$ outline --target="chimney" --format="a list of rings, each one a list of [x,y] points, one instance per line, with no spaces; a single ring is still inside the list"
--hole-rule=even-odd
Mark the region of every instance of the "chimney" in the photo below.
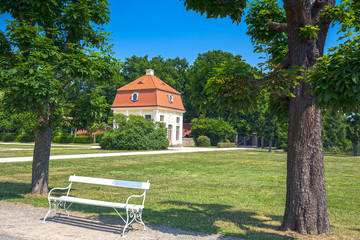
[[[146,69],[146,75],[150,75],[154,76],[154,70],[150,69]]]

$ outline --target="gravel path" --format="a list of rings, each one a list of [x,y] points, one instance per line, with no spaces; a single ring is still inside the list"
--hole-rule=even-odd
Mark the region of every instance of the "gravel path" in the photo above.
[[[69,239],[84,240],[120,240],[123,226],[120,220],[76,212],[70,212],[70,217],[67,217],[63,214],[60,216],[52,214],[45,224],[41,222],[48,209],[17,203],[11,203],[0,200],[0,240],[65,240]],[[134,229],[130,228],[126,235],[125,239],[148,240],[163,239],[175,240],[173,239],[186,240],[193,240],[197,239],[202,240],[240,240],[237,238],[227,237],[219,235],[208,235],[203,233],[186,231],[162,226],[155,226],[148,224],[145,232],[139,224],[134,224]]]

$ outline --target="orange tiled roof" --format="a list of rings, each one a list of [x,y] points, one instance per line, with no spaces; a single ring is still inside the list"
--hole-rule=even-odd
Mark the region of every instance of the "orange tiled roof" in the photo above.
[[[141,77],[118,89],[117,90],[117,94],[111,108],[121,108],[144,107],[161,107],[184,111],[185,111],[181,98],[180,93],[158,78],[152,75],[146,75]],[[137,101],[131,101],[131,95],[135,92],[139,92],[139,96]],[[170,93],[173,97],[173,102],[170,104],[168,96]]]
[[[157,89],[176,94],[180,94],[180,93],[155,76],[151,75],[145,75],[137,79],[118,89],[116,90],[118,91],[137,90],[142,90]]]

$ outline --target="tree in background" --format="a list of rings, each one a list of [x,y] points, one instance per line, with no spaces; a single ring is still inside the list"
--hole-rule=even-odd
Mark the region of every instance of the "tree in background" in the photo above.
[[[148,58],[148,54],[143,57],[139,57],[134,55],[130,58],[126,58],[122,70],[122,75],[126,83],[131,82],[144,75],[145,75],[146,69],[153,69],[156,76],[166,83],[168,84],[181,93],[184,93],[184,88],[187,81],[187,70],[189,66],[188,62],[185,58],[181,59],[179,57],[172,59],[170,58],[166,60],[160,56],[155,57],[150,60]]]
[[[10,13],[13,20],[7,22],[6,33],[0,32],[0,87],[5,92],[4,101],[8,108],[20,111],[29,111],[36,115],[37,124],[33,160],[31,194],[48,194],[48,184],[49,162],[53,122],[60,120],[65,111],[87,124],[91,120],[102,118],[103,110],[107,105],[104,97],[99,96],[99,88],[95,87],[84,90],[89,84],[106,82],[110,79],[115,78],[119,70],[117,62],[112,56],[112,52],[107,42],[108,33],[97,27],[106,24],[109,20],[109,12],[107,0],[94,1],[90,0],[79,1],[65,0],[38,1],[26,0],[9,0],[0,2],[0,13]],[[71,91],[77,89],[76,93]]]
[[[193,119],[191,123],[192,125],[192,131],[190,135],[190,137],[196,139],[200,136],[206,136],[210,138],[211,144],[211,145],[216,147],[217,143],[227,140],[231,141],[232,140],[235,133],[235,131],[231,125],[231,124],[220,118],[206,118],[202,117],[198,119],[197,118]]]
[[[360,136],[360,114],[358,113],[352,113],[352,114],[348,116],[348,125],[346,128],[346,133],[348,138],[348,140],[349,138],[353,145],[353,156],[358,156],[358,147]]]
[[[321,110],[316,107],[316,102],[322,106],[331,106],[338,109],[346,107],[354,112],[354,106],[359,105],[360,99],[360,90],[357,85],[359,60],[358,47],[359,38],[354,38],[345,49],[338,49],[333,55],[323,58],[321,63],[313,69],[319,58],[323,56],[326,37],[331,23],[337,20],[342,23],[341,30],[355,29],[359,31],[359,2],[354,0],[345,0],[341,6],[335,7],[335,0],[306,0],[302,1],[282,0],[283,4],[276,0],[255,0],[248,5],[246,21],[248,25],[248,33],[251,37],[256,51],[268,54],[267,68],[270,71],[265,81],[260,82],[258,88],[266,88],[285,101],[282,105],[288,109],[289,117],[288,136],[287,179],[287,189],[285,210],[282,225],[282,229],[290,229],[303,234],[311,234],[330,233],[330,225],[328,220],[325,181],[323,153],[321,135]],[[226,73],[208,80],[208,95],[203,103],[221,108],[247,109],[256,102],[248,100],[256,88],[251,86],[251,78],[236,76],[231,70]],[[211,0],[207,1],[199,0],[184,0],[187,10],[193,10],[205,14],[207,18],[228,17],[239,24],[247,6],[247,0],[235,0],[225,1]],[[245,99],[244,104],[239,104],[241,99]],[[314,95],[310,90],[315,86]]]
[[[334,114],[330,114],[325,111],[322,115],[322,137],[324,149],[333,152],[346,152],[351,146],[351,142],[348,138],[346,130],[349,125],[347,121],[347,117],[345,115],[338,112]]]

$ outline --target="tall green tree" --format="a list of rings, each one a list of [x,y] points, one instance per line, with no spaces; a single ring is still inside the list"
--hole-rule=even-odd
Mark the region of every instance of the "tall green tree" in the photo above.
[[[353,113],[349,116],[348,117],[348,126],[346,127],[346,131],[348,139],[352,142],[353,146],[353,156],[358,156],[358,151],[360,136],[360,114],[358,113]]]
[[[179,92],[184,93],[184,88],[187,81],[187,72],[189,65],[188,61],[185,58],[181,59],[179,57],[166,59],[160,56],[156,56],[149,60],[148,55],[146,55],[143,57],[139,57],[134,55],[134,56],[125,59],[124,65],[122,69],[122,74],[126,83],[128,83],[144,75],[145,75],[146,69],[153,69],[156,76],[162,80],[167,83]]]
[[[290,229],[303,234],[317,234],[330,232],[330,224],[328,220],[322,143],[321,138],[321,110],[316,107],[316,102],[323,106],[334,106],[341,109],[345,105],[350,109],[357,105],[360,94],[356,85],[358,69],[351,69],[359,59],[357,48],[352,45],[333,54],[334,58],[330,56],[322,60],[323,64],[314,68],[319,58],[323,56],[326,38],[331,22],[341,21],[341,30],[352,29],[358,30],[359,12],[358,1],[352,0],[344,0],[341,6],[335,8],[335,0],[285,0],[281,2],[277,0],[256,0],[247,5],[247,0],[228,0],[224,1],[212,0],[183,0],[187,10],[193,10],[205,14],[207,18],[228,17],[235,22],[239,23],[248,5],[246,20],[248,27],[248,32],[255,47],[255,51],[266,52],[269,56],[267,63],[270,72],[267,81],[263,81],[262,88],[268,88],[283,98],[287,102],[282,104],[288,109],[288,146],[287,169],[287,188],[285,210],[282,225],[282,229]],[[229,83],[226,79],[235,75],[229,71],[228,76],[224,75],[221,81],[208,80],[212,83],[208,88],[212,99],[211,103],[219,108],[221,102],[229,102],[233,108],[245,108],[242,105],[230,100],[215,101],[215,97],[235,99],[246,99],[252,92],[244,82],[248,79],[238,77]],[[306,78],[313,73],[319,73],[313,78]],[[228,94],[220,94],[222,89],[227,89]],[[349,70],[342,78],[340,73]],[[333,68],[327,68],[329,63],[333,63]],[[310,90],[316,85],[314,95]],[[358,39],[354,38],[353,43],[357,44]],[[341,70],[335,67],[342,66]],[[317,84],[316,77],[320,78]],[[340,80],[339,85],[335,82]]]
[[[69,111],[69,114],[83,120],[79,122],[87,123],[91,120],[101,118],[106,104],[105,98],[98,94],[100,90],[97,86],[85,92],[86,86],[95,82],[101,83],[115,77],[119,71],[117,61],[112,56],[111,48],[107,41],[108,34],[98,27],[105,24],[110,20],[107,0],[84,0],[80,1],[70,0],[45,0],[41,1],[25,0],[6,0],[0,2],[0,13],[10,13],[13,20],[8,21],[5,32],[0,32],[0,72],[0,86],[5,94],[4,99],[7,107],[19,111],[29,111],[37,116],[37,124],[33,160],[31,190],[31,194],[48,194],[48,185],[49,163],[53,122],[59,120],[65,109]],[[79,91],[73,92],[74,88]]]

